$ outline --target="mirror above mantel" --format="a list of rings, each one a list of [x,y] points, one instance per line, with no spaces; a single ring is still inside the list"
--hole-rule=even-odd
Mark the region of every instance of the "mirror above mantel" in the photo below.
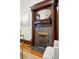
[[[36,15],[36,19],[39,20],[44,20],[50,17],[51,13],[51,10],[49,9],[43,9],[39,11],[38,11]]]

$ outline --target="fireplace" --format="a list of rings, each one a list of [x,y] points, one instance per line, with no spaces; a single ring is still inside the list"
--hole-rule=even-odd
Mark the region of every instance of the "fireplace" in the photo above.
[[[54,44],[54,40],[58,37],[57,34],[57,29],[58,31],[57,26],[57,20],[54,18],[56,18],[55,14],[54,1],[44,1],[42,2],[41,2],[32,6],[31,8],[32,12],[32,46],[38,46],[42,47],[53,46]]]
[[[35,39],[34,43],[35,41],[35,46],[45,47],[50,46],[52,46],[52,32],[51,34],[52,30],[52,27],[39,27],[41,28],[36,27],[35,32]]]

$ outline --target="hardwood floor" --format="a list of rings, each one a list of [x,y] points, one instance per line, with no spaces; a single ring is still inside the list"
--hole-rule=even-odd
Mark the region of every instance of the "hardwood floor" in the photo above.
[[[40,52],[32,50],[30,47],[31,45],[21,42],[20,45],[20,58],[22,59],[23,56],[23,59],[28,59],[29,58],[30,59],[31,59],[32,56],[32,59],[34,58],[35,59],[41,59],[43,55],[43,54],[40,53]],[[28,55],[26,58],[25,55]],[[23,55],[22,56],[22,54],[23,54]],[[27,58],[27,57],[28,57],[28,58]]]

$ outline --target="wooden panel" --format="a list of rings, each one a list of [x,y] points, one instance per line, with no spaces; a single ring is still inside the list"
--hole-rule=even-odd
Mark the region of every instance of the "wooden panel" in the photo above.
[[[54,1],[43,1],[39,3],[34,5],[31,7],[33,11],[34,10],[35,10],[43,8],[48,6],[54,3]]]
[[[38,32],[38,35],[43,36],[48,36],[48,32]]]
[[[35,27],[34,23],[35,19],[35,12],[32,12],[32,45],[34,46],[35,34]]]

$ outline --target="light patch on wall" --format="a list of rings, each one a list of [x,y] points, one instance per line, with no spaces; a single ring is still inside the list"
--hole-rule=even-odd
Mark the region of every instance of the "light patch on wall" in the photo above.
[[[32,31],[31,32],[32,20],[32,15],[31,10],[28,10],[21,13],[21,26],[20,31],[24,36],[25,41],[26,40],[30,40],[32,36],[31,37]]]
[[[40,2],[45,0],[20,0],[20,20],[21,18],[20,25],[20,33],[21,31],[24,35],[24,39],[27,40],[31,40],[32,36],[32,15],[31,8],[30,7],[35,4],[39,3]]]
[[[21,18],[21,26],[23,27],[30,26],[30,12],[24,12],[26,13],[22,13]]]

